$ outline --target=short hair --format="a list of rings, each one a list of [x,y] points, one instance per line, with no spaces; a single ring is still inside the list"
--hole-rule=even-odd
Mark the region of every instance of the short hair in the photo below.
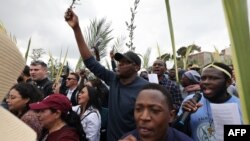
[[[214,63],[207,64],[207,65],[203,67],[206,68],[206,66],[210,65],[211,64],[212,64],[221,68],[228,72],[232,77],[232,69],[227,65],[223,63],[218,62],[214,62]],[[231,79],[226,73],[222,71],[226,80],[229,79]]]
[[[40,60],[34,60],[36,61],[32,61],[30,65],[31,66],[35,66],[40,65],[45,68],[47,68],[47,64]]]
[[[78,74],[74,72],[71,72],[70,75],[74,75],[77,81],[79,81],[80,78]]]
[[[166,103],[171,110],[174,109],[172,98],[169,92],[164,86],[154,83],[149,83],[145,85],[144,85],[140,91],[139,90],[139,94],[141,91],[150,89],[159,91],[164,95]]]

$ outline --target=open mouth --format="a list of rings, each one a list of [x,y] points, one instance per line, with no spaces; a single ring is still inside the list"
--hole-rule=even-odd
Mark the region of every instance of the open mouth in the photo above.
[[[139,133],[144,136],[146,136],[152,133],[152,130],[148,128],[144,127],[139,127]]]
[[[212,89],[208,88],[203,88],[203,93],[206,95],[211,95],[213,91]]]

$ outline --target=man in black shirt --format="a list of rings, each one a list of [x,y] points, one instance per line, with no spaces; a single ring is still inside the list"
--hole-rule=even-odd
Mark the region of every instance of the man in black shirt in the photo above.
[[[30,67],[30,72],[31,78],[33,82],[33,84],[37,86],[37,88],[41,90],[43,93],[45,97],[53,93],[53,91],[52,87],[53,83],[48,79],[47,74],[48,73],[47,64],[42,61],[38,60],[31,62]]]

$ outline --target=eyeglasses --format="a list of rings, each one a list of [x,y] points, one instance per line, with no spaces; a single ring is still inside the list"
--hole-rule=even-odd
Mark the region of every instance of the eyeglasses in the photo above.
[[[65,80],[77,80],[74,78],[68,78]]]

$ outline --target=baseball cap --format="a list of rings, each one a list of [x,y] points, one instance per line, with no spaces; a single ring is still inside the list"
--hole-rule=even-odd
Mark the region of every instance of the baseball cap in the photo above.
[[[47,109],[50,108],[62,111],[64,113],[66,113],[71,109],[72,105],[70,101],[65,95],[61,94],[52,94],[44,98],[41,102],[37,102],[35,103],[29,104],[30,109],[35,110]]]
[[[123,54],[119,53],[116,53],[114,56],[115,60],[119,61],[120,60],[123,58],[127,59],[127,60],[136,64],[140,66],[141,64],[141,60],[137,54],[131,51],[129,51]]]

